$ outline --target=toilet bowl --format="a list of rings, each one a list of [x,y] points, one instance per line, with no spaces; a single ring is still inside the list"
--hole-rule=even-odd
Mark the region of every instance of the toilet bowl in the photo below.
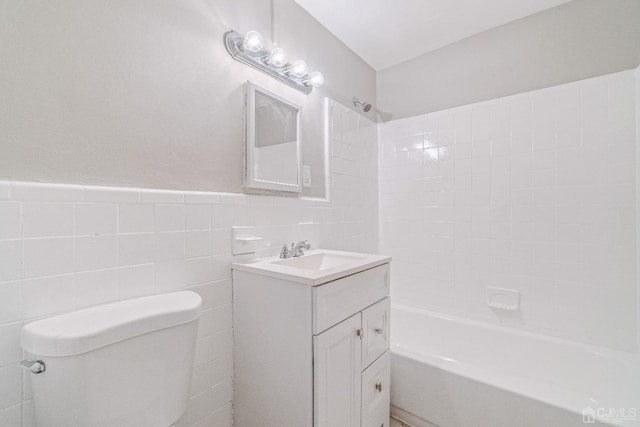
[[[186,409],[190,384],[201,299],[196,293],[186,291],[134,299],[95,307],[30,323],[22,328],[21,344],[29,359],[22,363],[32,371],[29,375],[32,384],[37,427],[169,427],[179,419]]]

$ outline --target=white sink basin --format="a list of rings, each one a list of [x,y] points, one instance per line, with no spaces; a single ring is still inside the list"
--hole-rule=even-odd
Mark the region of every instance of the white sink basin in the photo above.
[[[232,264],[234,270],[243,271],[315,286],[390,262],[391,258],[386,256],[327,250],[310,250],[303,256],[288,259],[272,258],[262,259],[246,262],[236,262]]]
[[[323,252],[319,253],[309,254],[303,256],[286,259],[278,261],[274,261],[275,264],[292,267],[294,268],[313,271],[320,271],[338,267],[364,260],[366,258],[358,254],[330,253]]]

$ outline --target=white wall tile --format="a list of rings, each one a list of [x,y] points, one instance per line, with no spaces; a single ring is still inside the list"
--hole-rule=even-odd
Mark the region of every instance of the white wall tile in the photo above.
[[[140,199],[140,190],[129,188],[119,188],[95,186],[84,186],[84,201],[89,202],[99,202],[103,203],[107,202],[116,203],[139,203]]]
[[[155,269],[155,284],[157,292],[162,292],[175,291],[186,287],[186,267],[184,259],[170,261],[158,262],[157,261]]]
[[[76,206],[76,227],[75,234],[80,236],[85,235],[108,235],[117,233],[117,224],[118,216],[117,205],[113,204],[95,203],[78,203]]]
[[[60,274],[69,273],[74,271],[74,238],[70,237],[59,238],[24,239],[24,247],[23,274],[25,278],[54,275]]]
[[[50,184],[19,182],[12,182],[10,188],[10,196],[12,200],[31,201],[36,201],[40,202],[49,201],[60,201],[75,202],[83,200],[83,190],[81,186],[77,185]]]
[[[21,238],[22,234],[22,217],[21,211],[22,207],[20,202],[8,202],[0,202],[0,239],[10,239]]]
[[[199,231],[187,231],[185,235],[186,241],[186,257],[194,257],[210,255],[213,253],[213,243],[212,232],[209,230],[201,230]]]
[[[23,234],[24,238],[37,237],[72,236],[74,232],[74,204],[70,203],[55,203],[25,202],[23,205]]]
[[[22,357],[22,351],[19,344],[20,342],[20,335],[22,327],[22,323],[16,323],[8,324],[0,326],[0,367],[2,367],[20,362]]]
[[[19,404],[0,411],[0,425],[11,427],[18,427],[22,425],[21,421],[22,419],[22,405]]]
[[[203,419],[202,421],[193,426],[200,427],[226,426],[231,425],[232,421],[232,405],[228,404],[217,410]]]
[[[211,206],[211,218],[212,228],[216,229],[219,228],[229,228],[234,225],[238,225],[234,220],[233,215],[234,209],[233,205],[220,204],[216,204]]]
[[[209,408],[213,400],[213,392],[211,388],[209,388],[202,393],[189,399],[187,407],[186,416],[186,421],[187,425],[192,425],[202,420],[206,416],[210,413]]]
[[[0,282],[0,324],[18,321],[21,319],[21,283],[18,281],[11,281],[9,282]]]
[[[202,337],[222,331],[231,328],[232,324],[232,304],[226,304],[221,306],[201,311],[201,317],[202,321],[199,325],[198,332],[198,337]]]
[[[223,356],[228,353],[232,346],[233,341],[232,330],[223,330],[212,335],[212,347],[213,345],[212,359],[216,359]]]
[[[116,236],[81,236],[75,238],[75,251],[76,271],[87,271],[112,268],[117,266],[117,261],[116,257],[117,251],[117,240]]]
[[[68,274],[66,275],[54,276],[24,280],[22,298],[23,296],[23,318],[28,319],[42,317],[73,310],[75,305],[74,295],[75,295],[75,274]]]
[[[155,240],[155,261],[163,261],[177,259],[181,259],[185,257],[185,232],[164,232],[160,233],[156,233]]]
[[[155,289],[155,268],[153,264],[144,264],[146,265],[141,265],[119,268],[118,271],[118,295],[119,299],[126,299],[153,294]]]
[[[211,229],[211,210],[210,205],[187,205],[185,209],[186,221],[186,230],[206,230]]]
[[[155,229],[155,214],[154,205],[148,204],[119,204],[118,229],[119,233],[130,233],[153,232]]]
[[[214,362],[207,362],[198,368],[199,375],[192,376],[190,392],[190,397],[194,397],[206,391],[211,388],[211,384],[215,384],[214,379]]]
[[[20,240],[0,240],[0,282],[18,279],[22,277],[22,252],[23,242]]]
[[[24,401],[22,407],[23,411],[22,416],[23,423],[23,427],[37,427],[35,417],[35,409],[33,399]]]
[[[150,263],[154,261],[154,240],[155,238],[153,233],[138,233],[134,234],[124,234],[118,236],[118,266],[126,266]]]
[[[163,190],[159,190],[142,189],[140,192],[140,203],[175,203],[179,204],[184,203],[184,193],[179,191]]]
[[[96,271],[79,273],[76,276],[76,309],[83,308],[115,301],[118,299],[118,269],[108,269]]]
[[[185,229],[185,205],[170,205],[160,204],[155,206],[155,224],[157,232],[178,231],[181,231]]]
[[[184,194],[186,204],[208,204],[221,203],[221,199],[219,194],[209,192],[191,191],[185,191]]]
[[[215,281],[220,280],[226,279],[231,277],[231,267],[230,263],[231,259],[232,259],[230,255],[224,254],[226,255],[217,255],[213,257],[213,275],[211,280]]]
[[[22,368],[18,365],[12,365],[0,369],[0,382],[3,386],[0,389],[0,409],[5,409],[21,402],[22,386]]]
[[[185,259],[185,273],[184,284],[188,286],[210,282],[215,279],[214,272],[214,266],[212,257],[200,257],[196,258]]]
[[[233,360],[232,354],[228,354],[218,358],[213,361],[213,383],[215,384],[231,379]]]
[[[233,382],[229,379],[217,384],[213,386],[212,391],[213,395],[212,406],[216,408],[219,408],[227,404],[231,403],[233,395]]]
[[[215,255],[228,253],[231,249],[231,228],[226,228],[222,229],[216,229],[212,231],[212,246],[213,252]]]
[[[211,335],[206,337],[198,339],[196,342],[194,358],[194,367],[198,367],[216,358],[215,352],[214,350],[216,343],[213,335]],[[220,343],[223,345],[225,343]]]

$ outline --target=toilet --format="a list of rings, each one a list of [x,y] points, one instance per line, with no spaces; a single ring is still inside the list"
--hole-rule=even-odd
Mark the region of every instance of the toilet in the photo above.
[[[26,324],[22,329],[21,344],[28,357],[23,364],[30,372],[37,423],[39,427],[169,427],[179,419],[185,411],[188,400],[198,322],[201,306],[201,297],[193,292],[186,291],[139,298],[98,306]]]

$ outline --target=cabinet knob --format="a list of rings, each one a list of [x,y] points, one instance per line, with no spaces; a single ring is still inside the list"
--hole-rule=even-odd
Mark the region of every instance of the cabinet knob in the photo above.
[[[375,388],[378,392],[382,392],[382,383],[380,382],[375,384]]]
[[[382,328],[375,328],[374,331],[375,333],[380,335],[384,333],[384,329]]]
[[[364,334],[364,330],[361,328],[356,330],[356,335],[361,338],[362,338]]]

